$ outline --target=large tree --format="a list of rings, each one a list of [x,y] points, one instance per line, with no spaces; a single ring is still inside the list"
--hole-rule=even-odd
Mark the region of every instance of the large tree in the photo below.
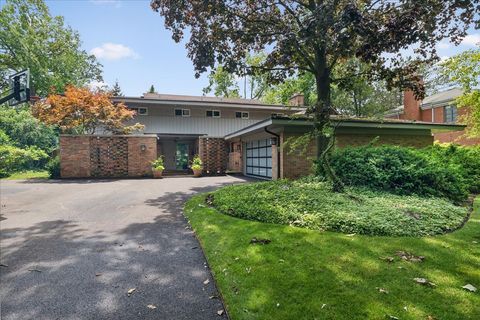
[[[172,31],[174,40],[180,42],[187,33],[189,37],[186,46],[193,62],[197,76],[219,63],[228,71],[240,74],[245,71],[245,58],[252,51],[266,50],[268,54],[263,64],[257,68],[270,71],[271,81],[280,80],[298,71],[312,73],[316,81],[317,102],[307,110],[314,120],[314,135],[317,139],[317,155],[326,172],[334,181],[334,188],[338,190],[342,188],[328,165],[328,151],[331,145],[332,130],[329,125],[329,116],[331,112],[331,86],[335,81],[332,72],[336,65],[354,57],[372,66],[370,77],[385,79],[389,86],[411,87],[421,97],[423,93],[423,87],[415,73],[417,64],[401,65],[399,51],[415,46],[418,61],[438,59],[435,49],[435,44],[446,38],[458,44],[473,20],[478,1],[449,0],[230,0],[152,0],[151,7],[165,17],[165,26]]]
[[[468,108],[468,109],[464,116],[459,119],[468,125],[466,131],[468,136],[475,137],[480,137],[480,91],[478,87],[480,84],[480,48],[469,50],[448,59],[440,65],[441,73],[451,82],[461,86],[464,90],[464,94],[457,99],[457,106],[461,108]]]
[[[93,80],[101,81],[101,66],[96,60],[94,56],[81,49],[81,43],[79,34],[71,28],[65,25],[62,16],[52,16],[43,0],[7,0],[0,10],[0,89],[6,89],[8,77],[13,72],[29,68],[31,73],[31,85],[37,95],[46,96],[52,88],[61,93],[67,84],[82,86]]]

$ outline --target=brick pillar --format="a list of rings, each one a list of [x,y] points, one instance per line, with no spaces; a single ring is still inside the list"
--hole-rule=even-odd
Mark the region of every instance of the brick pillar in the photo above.
[[[209,175],[221,174],[225,174],[227,168],[228,160],[228,145],[226,141],[222,138],[199,137],[199,155],[203,163],[203,173]]]

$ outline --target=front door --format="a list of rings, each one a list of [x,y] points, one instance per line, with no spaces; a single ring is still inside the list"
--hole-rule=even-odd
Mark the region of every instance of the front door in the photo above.
[[[188,169],[189,155],[189,145],[185,143],[177,143],[176,146],[176,169],[179,170],[184,170]]]

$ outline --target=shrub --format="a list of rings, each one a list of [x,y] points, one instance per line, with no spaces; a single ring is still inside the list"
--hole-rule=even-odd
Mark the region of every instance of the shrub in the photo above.
[[[50,159],[46,165],[46,169],[49,173],[49,178],[53,179],[57,179],[61,177],[60,172],[60,160],[58,156],[50,158]]]
[[[447,166],[453,170],[457,170],[461,174],[465,181],[469,192],[474,193],[480,193],[480,146],[473,146],[465,147],[452,144],[442,145],[436,145],[426,148],[421,151],[432,161],[443,166]]]
[[[421,236],[441,234],[454,229],[460,226],[467,212],[466,208],[455,206],[446,199],[436,198],[426,198],[415,196],[403,196],[357,187],[348,187],[345,193],[332,192],[330,185],[317,179],[301,179],[296,181],[281,180],[266,182],[228,186],[218,190],[208,199],[222,213],[245,219],[271,223],[291,225],[316,230],[324,230],[373,235],[404,236]]]
[[[151,162],[152,168],[156,170],[163,170],[165,169],[164,164],[164,158],[163,156],[159,156],[157,159]]]
[[[455,201],[461,201],[467,198],[468,184],[462,172],[461,166],[445,164],[441,159],[429,156],[426,151],[410,148],[391,146],[382,146],[376,147],[368,145],[360,147],[350,147],[336,150],[332,155],[331,164],[339,178],[346,184],[352,186],[363,186],[378,190],[383,190],[402,195],[414,194],[424,196],[430,196],[445,197]]]
[[[0,145],[0,176],[4,177],[16,172],[32,168],[37,168],[41,167],[44,163],[48,156],[44,151],[35,147],[29,147],[25,149],[18,148],[14,146],[6,145]]]

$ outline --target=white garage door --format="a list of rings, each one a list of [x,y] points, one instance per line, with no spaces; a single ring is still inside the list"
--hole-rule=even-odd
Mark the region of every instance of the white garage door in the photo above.
[[[271,179],[272,175],[272,150],[271,143],[270,139],[264,139],[260,140],[257,140],[246,143],[246,174],[252,176]]]

